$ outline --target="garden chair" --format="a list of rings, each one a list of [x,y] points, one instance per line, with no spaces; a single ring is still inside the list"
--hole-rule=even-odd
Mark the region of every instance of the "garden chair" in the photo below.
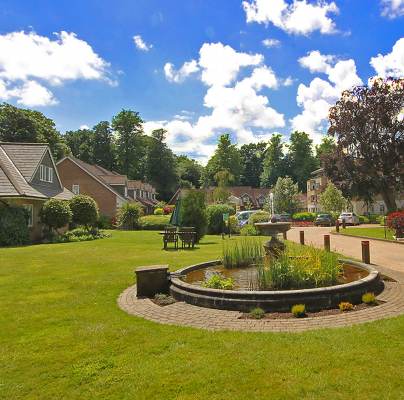
[[[195,227],[182,227],[180,231],[180,236],[182,248],[184,248],[188,245],[188,248],[194,248],[194,247],[196,240],[196,234]]]
[[[175,249],[178,249],[178,239],[177,228],[175,227],[165,227],[165,229],[163,237],[164,249],[166,250],[168,246],[168,243],[174,243]]]

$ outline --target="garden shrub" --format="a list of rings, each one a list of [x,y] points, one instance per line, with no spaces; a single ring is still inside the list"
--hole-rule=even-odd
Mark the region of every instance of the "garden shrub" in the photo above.
[[[169,225],[170,219],[170,215],[148,215],[140,217],[139,222],[139,228],[143,230],[164,230],[165,227]]]
[[[258,234],[258,232],[254,225],[246,224],[240,230],[240,235],[243,236],[257,236]]]
[[[363,294],[362,298],[362,302],[366,304],[375,304],[376,302],[376,298],[375,294],[371,292],[366,292],[368,293]]]
[[[80,225],[88,227],[95,226],[97,222],[99,213],[98,210],[98,206],[94,199],[89,196],[85,195],[75,195],[69,202],[72,213],[72,221],[74,225]]]
[[[378,216],[377,220],[377,224],[378,222],[381,226],[385,226],[386,224],[387,217],[385,216]]]
[[[207,221],[205,200],[205,196],[204,192],[197,190],[189,190],[185,196],[182,200],[180,212],[180,219],[182,226],[195,227],[196,233],[196,241],[198,242],[204,235],[206,231],[207,227]]]
[[[234,287],[234,283],[232,279],[223,277],[221,275],[217,274],[213,274],[213,275],[202,283],[202,286],[208,288],[227,290],[232,290]]]
[[[135,202],[127,203],[122,205],[117,214],[117,224],[121,229],[132,230],[139,228],[139,220],[143,213],[143,208],[139,203]]]
[[[10,246],[23,245],[29,243],[28,213],[26,209],[22,207],[14,206],[0,206],[0,246]]]
[[[97,228],[100,229],[113,229],[114,227],[114,218],[112,218],[106,215],[100,214],[100,215],[97,222]]]
[[[207,220],[208,225],[207,230],[209,234],[219,234],[225,231],[225,224],[223,220],[223,214],[227,213],[232,215],[236,212],[233,207],[225,204],[217,204],[208,206],[206,210]]]
[[[359,222],[362,224],[368,224],[370,223],[370,219],[367,216],[363,215],[359,215],[358,218],[359,218]]]
[[[265,312],[262,308],[258,307],[254,308],[250,311],[249,316],[254,319],[261,319],[265,316]]]
[[[344,312],[347,311],[349,311],[353,310],[353,304],[349,302],[340,302],[339,305],[339,309]]]
[[[157,208],[155,209],[153,214],[156,215],[164,215],[164,211],[163,208]]]
[[[263,211],[259,211],[259,212],[254,213],[249,217],[248,224],[253,225],[256,223],[265,222],[269,222],[271,218],[271,214],[268,212]]]
[[[297,212],[299,213],[294,213],[292,216],[292,220],[297,221],[308,221],[313,222],[316,218],[316,213],[306,212]]]
[[[404,211],[397,211],[388,214],[387,217],[386,221],[388,228],[395,230],[396,238],[400,238],[404,237]]]
[[[297,318],[305,317],[306,315],[306,309],[304,304],[295,304],[297,305],[293,305],[291,309],[291,313]]]
[[[59,243],[74,242],[89,241],[109,237],[110,235],[102,232],[95,228],[90,229],[87,227],[81,226],[67,232],[60,236],[55,238],[54,241]]]
[[[167,205],[163,207],[164,216],[165,215],[167,215],[172,214],[173,210],[174,212],[175,206],[176,205]]]
[[[69,224],[72,220],[72,211],[70,207],[69,202],[55,199],[51,199],[45,202],[40,212],[40,216],[41,222],[47,226],[50,231],[61,228]]]
[[[233,216],[230,216],[229,221],[230,233],[232,234],[236,234],[240,233],[240,229],[239,222],[235,215],[231,215]]]

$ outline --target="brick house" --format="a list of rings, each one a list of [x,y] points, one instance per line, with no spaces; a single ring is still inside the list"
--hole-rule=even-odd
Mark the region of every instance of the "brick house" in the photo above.
[[[66,189],[61,182],[56,166],[49,148],[47,144],[39,143],[10,143],[0,142],[0,206],[15,205],[26,207],[30,215],[28,223],[31,240],[36,241],[41,240],[43,233],[43,226],[40,221],[39,214],[44,202],[51,198],[63,200],[68,200],[73,197],[73,193]]]
[[[93,165],[82,161],[72,156],[68,156],[57,162],[57,167],[62,183],[75,194],[85,194],[91,196],[97,203],[101,214],[110,217],[115,217],[118,210],[122,205],[128,202],[137,201],[143,205],[146,214],[152,213],[157,203],[156,196],[156,190],[150,185],[140,181],[128,180],[126,176],[113,171],[110,171],[98,165]]]

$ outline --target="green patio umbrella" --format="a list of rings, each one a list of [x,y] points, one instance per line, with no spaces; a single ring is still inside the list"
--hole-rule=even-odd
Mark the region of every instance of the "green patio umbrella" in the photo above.
[[[176,202],[175,207],[170,219],[170,225],[179,226],[181,226],[181,220],[180,216],[181,206],[181,198],[179,197]]]

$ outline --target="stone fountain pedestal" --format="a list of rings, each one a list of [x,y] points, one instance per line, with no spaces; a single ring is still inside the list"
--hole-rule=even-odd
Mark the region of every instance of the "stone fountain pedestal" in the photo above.
[[[267,236],[271,236],[271,240],[267,241],[264,245],[265,253],[269,256],[276,257],[285,250],[286,247],[284,243],[278,239],[277,235],[286,232],[291,229],[291,222],[274,222],[276,223],[268,222],[264,222],[262,223],[254,223],[255,226],[261,234]]]

